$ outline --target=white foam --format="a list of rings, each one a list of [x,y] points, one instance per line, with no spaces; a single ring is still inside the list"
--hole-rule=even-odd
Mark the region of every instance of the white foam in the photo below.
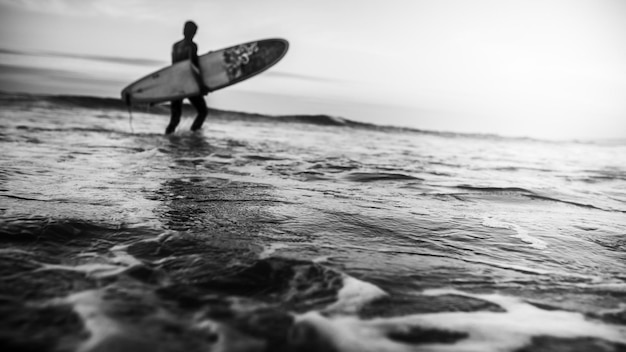
[[[548,336],[567,339],[583,337],[597,338],[617,343],[626,343],[626,327],[590,320],[580,313],[554,310],[544,310],[527,303],[520,298],[496,294],[476,295],[454,290],[428,290],[424,295],[458,295],[480,299],[500,305],[507,312],[448,312],[410,315],[399,317],[365,320],[345,316],[326,318],[315,312],[297,316],[292,339],[297,344],[305,339],[315,344],[321,349],[334,349],[341,352],[364,351],[425,351],[450,352],[454,351],[491,352],[515,351],[529,344],[533,336]],[[440,343],[414,344],[396,342],[388,337],[391,333],[400,333],[408,331],[413,327],[466,333],[468,337],[449,344]]]
[[[387,293],[375,285],[365,282],[344,274],[343,279],[343,286],[337,294],[337,301],[326,308],[327,311],[346,313],[355,313],[365,305],[373,301],[381,298],[387,296]]]
[[[78,352],[84,352],[93,350],[97,346],[110,337],[123,333],[123,327],[112,319],[105,315],[101,308],[102,304],[101,291],[91,290],[73,294],[63,300],[73,305],[74,310],[81,318],[86,328],[90,333],[89,338],[80,344],[77,349]]]
[[[344,316],[328,319],[316,312],[310,312],[303,315],[297,316],[289,337],[290,344],[296,347],[306,347],[310,350],[322,351],[353,352],[382,352],[413,351],[412,346],[395,342],[386,338],[384,329],[352,317]]]
[[[110,252],[114,254],[114,256],[111,261],[130,267],[137,266],[144,264],[139,260],[127,252],[129,245],[116,245],[110,249]]]
[[[99,279],[117,275],[128,269],[128,267],[109,264],[101,263],[89,263],[85,264],[77,265],[73,266],[67,265],[45,264],[37,270],[59,270],[79,272],[85,273],[88,277],[99,278]]]
[[[514,237],[518,238],[527,243],[532,247],[539,249],[543,249],[547,248],[547,243],[542,240],[532,236],[524,229],[518,225],[497,220],[490,217],[485,217],[483,220],[482,225],[487,227],[496,228],[512,229],[515,233]]]
[[[76,265],[48,264],[44,264],[36,270],[61,270],[79,272],[85,273],[87,276],[100,279],[118,275],[132,267],[143,265],[140,261],[126,252],[128,245],[119,245],[111,248],[110,251],[114,256],[111,258],[107,258],[108,263],[95,262]]]
[[[263,351],[267,350],[266,342],[260,339],[251,336],[243,332],[228,326],[228,325],[220,323],[208,319],[204,319],[194,324],[194,330],[204,332],[208,339],[213,339],[217,340],[205,349],[207,351],[223,352],[236,351]]]
[[[261,253],[260,252],[259,257],[260,259],[264,259],[268,258],[278,250],[281,249],[290,247],[286,244],[278,243],[274,243],[265,247]]]

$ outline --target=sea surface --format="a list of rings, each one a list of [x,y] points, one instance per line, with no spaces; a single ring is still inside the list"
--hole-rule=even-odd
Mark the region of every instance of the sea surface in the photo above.
[[[201,133],[188,132],[193,116],[190,110],[175,135],[162,135],[169,118],[167,106],[137,107],[130,114],[118,99],[1,93],[0,105],[0,348],[5,351],[626,351],[626,142],[559,142],[423,131],[370,125],[328,116],[271,116],[212,110]]]

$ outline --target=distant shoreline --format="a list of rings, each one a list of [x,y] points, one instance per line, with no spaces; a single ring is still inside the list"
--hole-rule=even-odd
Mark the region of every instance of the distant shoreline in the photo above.
[[[354,121],[341,117],[319,114],[304,114],[274,115],[210,108],[210,113],[221,119],[234,119],[241,120],[308,124],[366,129],[388,132],[413,133],[454,138],[472,138],[496,140],[534,141],[552,143],[578,143],[608,145],[615,145],[626,144],[626,139],[586,140],[575,139],[571,140],[555,140],[525,137],[502,136],[496,134],[466,133],[428,130],[406,127],[383,125]],[[81,95],[46,94],[0,91],[0,100],[4,103],[24,103],[42,101],[69,107],[107,109],[121,111],[128,111],[128,108],[120,98],[104,97]],[[160,104],[142,104],[131,107],[132,111],[160,115],[169,115],[168,103]],[[185,114],[193,115],[194,111],[191,105],[185,104],[184,109]],[[145,107],[149,107],[147,113]]]

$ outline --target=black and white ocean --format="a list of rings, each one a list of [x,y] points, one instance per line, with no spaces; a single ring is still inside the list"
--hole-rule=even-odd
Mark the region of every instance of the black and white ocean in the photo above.
[[[133,112],[132,130],[122,103],[114,99],[0,94],[0,344],[4,351],[593,351],[626,351],[626,142],[561,142],[413,130],[369,125],[326,116],[266,116],[213,110],[200,134],[188,132],[192,117],[183,120],[179,132],[167,137],[162,134],[168,121],[167,108],[159,107]]]

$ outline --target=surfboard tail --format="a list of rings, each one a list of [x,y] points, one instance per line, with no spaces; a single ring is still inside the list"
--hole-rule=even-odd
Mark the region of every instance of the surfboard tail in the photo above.
[[[125,103],[127,107],[130,107],[132,104],[132,97],[130,93],[128,91],[124,90],[121,93],[121,97],[122,99]]]

